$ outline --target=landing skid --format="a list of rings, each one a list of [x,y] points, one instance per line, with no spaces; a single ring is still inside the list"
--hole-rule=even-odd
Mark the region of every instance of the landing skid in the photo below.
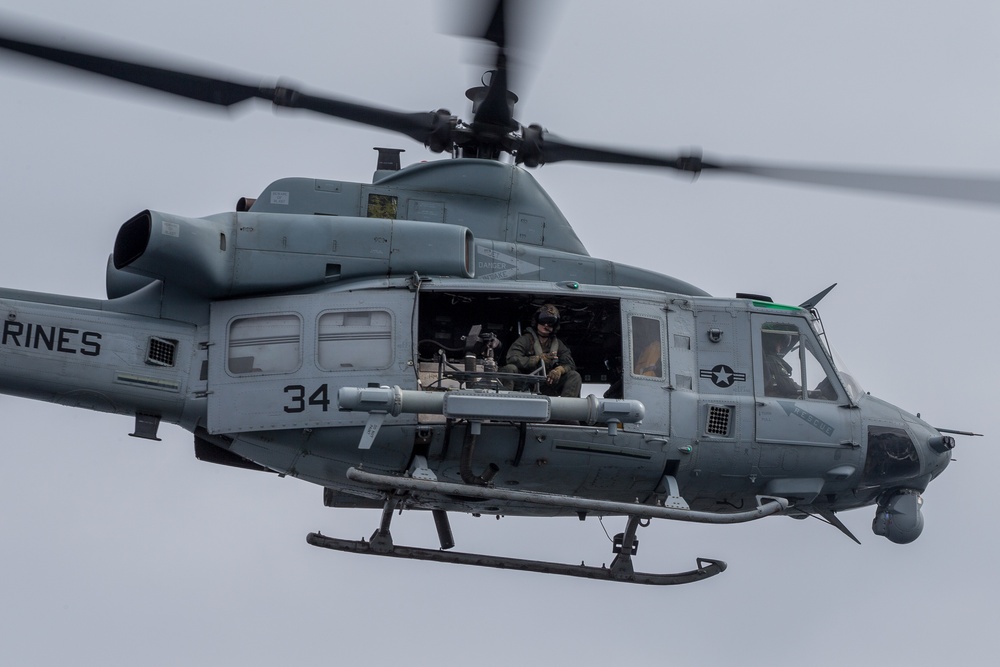
[[[347,470],[348,480],[386,491],[386,498],[380,525],[369,541],[344,540],[310,532],[307,543],[320,547],[354,553],[536,572],[649,585],[673,585],[703,580],[726,570],[724,561],[702,558],[696,559],[697,569],[671,574],[635,572],[631,557],[637,553],[638,543],[635,534],[639,526],[653,518],[720,524],[740,523],[759,519],[787,509],[790,503],[786,498],[757,496],[757,508],[729,513],[716,513],[691,510],[674,489],[666,500],[654,505],[591,499],[557,494],[496,488],[490,486],[441,482],[427,469],[425,460],[409,477],[371,473],[355,468]],[[591,512],[600,516],[623,515],[628,517],[626,531],[615,536],[613,550],[616,555],[609,567],[580,566],[499,556],[446,551],[455,545],[446,513],[440,509],[432,509],[441,549],[435,550],[394,545],[389,530],[393,512],[408,494],[429,494],[500,501],[573,510],[583,516]]]
[[[389,545],[388,549],[375,545],[376,535],[372,541],[360,540],[349,540],[325,536],[319,533],[310,533],[307,537],[307,543],[316,546],[346,552],[449,563],[579,577],[593,579],[651,585],[674,585],[703,580],[720,573],[726,569],[726,563],[718,560],[697,558],[697,569],[679,573],[661,574],[638,572],[633,571],[630,557],[619,561],[620,553],[609,567],[575,565],[460,552],[454,552],[412,547]]]
[[[727,566],[724,561],[701,558],[696,559],[697,569],[678,573],[655,573],[635,572],[631,559],[639,546],[634,534],[640,523],[640,517],[630,516],[625,532],[616,536],[614,550],[616,554],[610,567],[600,566],[573,565],[508,557],[449,551],[450,529],[442,530],[442,522],[447,522],[443,512],[435,517],[442,543],[442,549],[438,550],[394,545],[387,526],[396,503],[390,498],[383,513],[382,525],[373,534],[370,541],[334,538],[317,533],[308,533],[307,542],[314,546],[345,552],[514,570],[647,585],[675,585],[703,580],[723,572]]]

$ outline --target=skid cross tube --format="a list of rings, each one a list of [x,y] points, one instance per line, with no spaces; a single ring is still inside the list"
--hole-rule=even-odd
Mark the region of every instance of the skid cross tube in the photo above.
[[[759,506],[753,510],[729,513],[716,513],[633,503],[597,500],[564,495],[529,491],[523,491],[450,483],[371,473],[353,467],[348,469],[347,476],[350,480],[388,491],[411,491],[478,498],[484,500],[498,500],[563,508],[576,511],[585,511],[613,515],[622,515],[715,524],[730,524],[746,522],[774,514],[787,508],[789,503],[785,498],[758,496]]]

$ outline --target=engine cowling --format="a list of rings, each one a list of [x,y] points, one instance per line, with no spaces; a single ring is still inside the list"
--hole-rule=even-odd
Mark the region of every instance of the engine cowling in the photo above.
[[[119,231],[108,271],[123,271],[162,281],[210,298],[285,290],[313,286],[351,278],[413,274],[474,277],[474,237],[469,229],[455,225],[405,220],[241,212],[225,213],[202,218],[190,218],[147,210],[126,221]],[[127,292],[130,283],[108,280]]]

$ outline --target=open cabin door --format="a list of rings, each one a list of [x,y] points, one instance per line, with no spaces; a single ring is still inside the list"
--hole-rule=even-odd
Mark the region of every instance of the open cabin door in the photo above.
[[[342,386],[364,387],[370,383],[415,387],[415,376],[412,364],[412,319],[414,294],[406,289],[381,290],[243,299],[213,303],[211,310],[208,391],[208,431],[214,434],[250,431],[364,425],[367,414],[338,412],[337,393]]]

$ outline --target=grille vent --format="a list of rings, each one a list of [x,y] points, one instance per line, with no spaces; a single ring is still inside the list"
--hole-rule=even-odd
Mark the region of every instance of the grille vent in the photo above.
[[[156,366],[169,367],[173,367],[175,363],[175,354],[177,341],[173,340],[156,337],[150,337],[147,351],[146,364]]]
[[[709,405],[707,417],[706,434],[710,435],[725,436],[730,435],[730,427],[732,412],[732,408],[729,406]]]

